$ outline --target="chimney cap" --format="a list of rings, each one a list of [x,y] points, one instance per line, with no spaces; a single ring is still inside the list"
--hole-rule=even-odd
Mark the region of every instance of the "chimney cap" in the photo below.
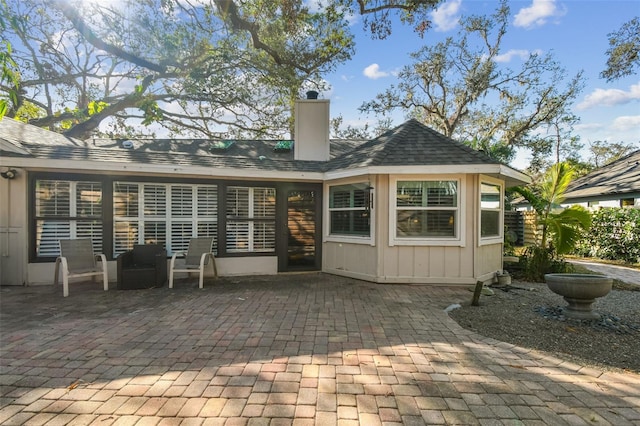
[[[306,99],[311,100],[319,99],[318,98],[319,92],[312,90],[310,90],[306,92]]]

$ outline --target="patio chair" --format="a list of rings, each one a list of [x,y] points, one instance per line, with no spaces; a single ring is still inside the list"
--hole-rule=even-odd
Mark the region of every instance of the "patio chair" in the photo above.
[[[214,256],[212,252],[213,238],[208,237],[202,238],[191,238],[189,244],[188,250],[186,254],[178,252],[174,253],[171,258],[169,272],[169,288],[173,288],[174,273],[179,272],[187,272],[189,275],[195,272],[199,273],[199,288],[203,288],[204,270],[206,265],[211,264],[214,273],[214,277],[217,277],[217,269]],[[179,269],[176,266],[176,258],[181,255],[185,255],[185,262],[183,267]]]
[[[167,280],[167,253],[163,246],[159,244],[134,244],[133,249],[120,254],[116,259],[117,267],[117,289],[144,289],[164,286]]]
[[[71,240],[59,240],[60,250],[60,256],[56,259],[55,270],[54,284],[57,285],[59,280],[60,265],[62,265],[63,291],[63,297],[69,296],[69,278],[86,277],[93,277],[102,275],[104,290],[108,290],[107,262],[104,254],[94,254],[92,243],[91,239],[73,239]],[[96,260],[99,256],[102,265],[98,266]]]

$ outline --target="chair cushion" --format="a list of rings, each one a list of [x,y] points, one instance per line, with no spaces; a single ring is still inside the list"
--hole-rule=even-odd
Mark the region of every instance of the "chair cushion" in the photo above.
[[[137,266],[150,265],[155,265],[156,261],[156,256],[164,251],[163,246],[158,244],[148,244],[144,245],[134,245],[133,250],[133,264]]]

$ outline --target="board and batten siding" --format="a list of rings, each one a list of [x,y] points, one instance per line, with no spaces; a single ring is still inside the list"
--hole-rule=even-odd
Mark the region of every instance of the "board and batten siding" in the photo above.
[[[391,178],[387,175],[369,176],[369,181],[375,189],[374,207],[375,217],[373,233],[374,237],[373,244],[359,244],[325,241],[324,248],[323,270],[327,272],[382,283],[409,283],[439,285],[475,284],[477,280],[491,280],[497,270],[502,269],[502,244],[478,245],[479,197],[480,176],[476,175],[463,175],[460,182],[465,185],[464,200],[464,236],[462,245],[454,246],[442,246],[434,245],[424,246],[398,245],[390,246],[389,226],[390,210],[389,195]],[[332,181],[331,185],[340,183]],[[431,178],[428,174],[425,179]]]

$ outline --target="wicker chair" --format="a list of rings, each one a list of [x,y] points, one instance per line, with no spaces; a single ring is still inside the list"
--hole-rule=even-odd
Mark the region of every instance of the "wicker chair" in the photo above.
[[[199,288],[203,288],[204,272],[206,265],[212,265],[214,277],[217,277],[217,269],[214,256],[212,252],[213,238],[209,237],[203,238],[191,238],[188,250],[185,256],[185,262],[182,268],[176,268],[176,258],[184,253],[177,252],[173,254],[170,262],[169,275],[169,288],[173,288],[174,275],[176,272],[199,273]]]
[[[63,297],[69,296],[69,278],[86,277],[93,277],[102,275],[104,290],[108,290],[107,262],[104,254],[94,254],[92,243],[91,239],[74,239],[70,240],[59,240],[61,255],[56,259],[54,283],[57,286],[59,279],[60,266],[62,266],[63,290]],[[97,257],[101,262],[99,267],[96,261]]]
[[[158,244],[148,244],[144,245],[134,245],[133,249],[120,254],[116,259],[117,265],[117,289],[143,289],[164,286],[167,280],[167,253],[163,246]]]

